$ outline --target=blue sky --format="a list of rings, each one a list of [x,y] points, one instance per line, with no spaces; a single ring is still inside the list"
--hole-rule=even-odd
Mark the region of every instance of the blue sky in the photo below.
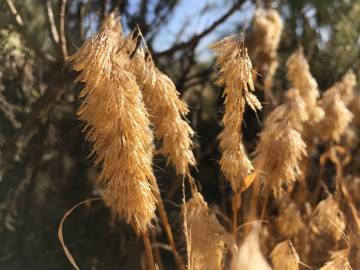
[[[186,29],[178,41],[185,41],[192,37],[195,34],[200,33],[209,26],[216,20],[228,11],[233,2],[228,0],[180,0],[179,4],[176,7],[172,16],[165,27],[163,27],[157,36],[154,42],[154,51],[161,51],[170,47],[174,42],[184,24],[187,25]],[[226,22],[215,29],[215,31],[204,38],[199,45],[197,52],[199,57],[205,60],[212,54],[208,47],[212,43],[216,41],[221,35],[233,33],[236,24],[238,25],[246,20],[249,24],[251,20],[255,7],[250,1],[246,1],[242,6],[241,10],[235,12],[232,16],[228,18]],[[131,0],[131,7],[135,11],[139,5],[139,0]],[[202,10],[208,6],[208,11],[202,16],[200,16]]]

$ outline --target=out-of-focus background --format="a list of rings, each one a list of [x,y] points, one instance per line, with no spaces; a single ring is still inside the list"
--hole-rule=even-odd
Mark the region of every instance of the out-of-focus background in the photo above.
[[[321,90],[325,90],[351,68],[360,78],[360,0],[281,0],[277,1],[223,0],[70,0],[1,0],[0,5],[0,242],[0,269],[12,270],[23,269],[50,270],[71,269],[57,238],[57,231],[60,220],[66,211],[78,202],[98,195],[94,182],[96,171],[87,157],[90,147],[81,132],[81,124],[74,114],[78,104],[77,97],[80,87],[72,82],[75,76],[69,70],[64,61],[67,52],[70,56],[89,37],[98,29],[106,14],[116,9],[120,12],[125,33],[129,33],[135,26],[139,26],[158,66],[173,79],[179,91],[190,107],[189,121],[196,132],[194,149],[199,168],[193,174],[209,204],[221,205],[220,194],[230,192],[229,187],[225,185],[218,166],[219,155],[216,137],[221,129],[222,100],[214,81],[216,77],[213,54],[208,46],[224,36],[242,31],[251,36],[252,18],[257,5],[276,8],[281,15],[284,27],[278,51],[279,66],[274,79],[273,92],[279,98],[288,87],[285,62],[288,56],[301,45]],[[101,202],[94,202],[76,210],[65,224],[64,233],[67,244],[82,269],[139,269],[143,251],[142,242],[136,238],[130,227],[120,220],[114,220]],[[183,240],[179,205],[181,201],[178,190],[179,182],[172,168],[167,167],[162,157],[156,157],[155,170],[178,244]],[[261,126],[253,112],[246,112],[244,133],[246,145],[250,153],[253,149]],[[162,255],[167,269],[175,269],[171,254],[164,251]],[[157,241],[164,242],[160,232]],[[263,94],[260,89],[259,96],[263,102]],[[255,67],[257,59],[252,59]]]

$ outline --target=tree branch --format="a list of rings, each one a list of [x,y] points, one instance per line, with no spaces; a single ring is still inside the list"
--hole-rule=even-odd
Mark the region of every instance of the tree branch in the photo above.
[[[201,33],[193,36],[190,40],[177,44],[176,44],[172,47],[164,51],[155,54],[156,57],[160,57],[169,55],[173,54],[179,50],[180,50],[189,46],[191,46],[197,43],[205,36],[212,32],[217,27],[229,18],[232,14],[238,10],[240,6],[244,3],[245,0],[237,0],[231,8],[222,16],[217,20],[210,26]]]
[[[66,88],[65,83],[67,80],[64,72],[60,72],[60,74],[56,74],[55,78],[48,78],[52,82],[46,92],[33,104],[32,109],[25,121],[23,122],[21,127],[6,144],[0,152],[3,155],[0,155],[0,175],[13,166],[13,162],[20,159],[29,142],[41,126],[48,118],[49,113],[54,106],[55,102],[64,94]],[[61,68],[56,66],[54,70]]]
[[[6,0],[6,2],[9,8],[11,13],[15,19],[16,22],[19,27],[23,27],[24,25],[23,21],[19,13],[18,13],[16,8],[12,1],[13,0]]]
[[[59,44],[59,35],[57,30],[55,21],[54,16],[53,9],[52,11],[51,1],[49,0],[47,0],[45,6],[46,4],[46,8],[47,16],[49,22],[51,34],[51,36],[55,44],[55,45]]]
[[[19,33],[21,33],[23,37],[28,48],[32,49],[37,55],[43,59],[44,59],[49,62],[55,62],[55,61],[54,57],[49,54],[45,53],[37,46],[32,46],[31,38],[30,37],[26,31],[24,23],[21,17],[12,1],[13,0],[6,0],[6,2],[13,17],[14,17],[14,21],[16,22],[16,26],[18,29]]]
[[[68,56],[67,43],[66,39],[65,26],[65,16],[67,0],[61,0],[60,3],[60,26],[59,32],[60,36],[60,41],[61,51],[63,59],[64,61]]]

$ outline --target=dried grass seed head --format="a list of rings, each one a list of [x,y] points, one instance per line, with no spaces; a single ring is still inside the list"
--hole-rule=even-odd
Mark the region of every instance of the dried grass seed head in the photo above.
[[[232,189],[236,192],[241,189],[243,183],[243,179],[252,172],[253,167],[246,154],[242,141],[241,127],[243,119],[243,115],[246,103],[255,111],[261,109],[261,105],[256,96],[251,93],[255,91],[252,76],[252,65],[250,60],[244,43],[244,39],[243,35],[227,37],[211,46],[217,54],[217,61],[220,68],[220,76],[217,83],[224,87],[225,105],[225,112],[222,121],[224,126],[223,131],[219,134],[220,146],[222,152],[222,156],[220,162],[221,169],[227,180],[231,183]]]
[[[356,84],[356,77],[353,71],[351,70],[349,70],[341,79],[341,80],[333,86],[337,88],[342,100],[348,106],[353,99],[354,97],[354,88]]]
[[[280,208],[280,213],[276,221],[277,227],[280,233],[285,236],[290,237],[292,237],[298,235],[305,226],[301,216],[301,212],[300,211],[295,203],[291,202],[292,203],[284,203]]]
[[[325,116],[319,124],[318,131],[318,135],[322,140],[327,141],[339,141],[341,137],[344,133],[348,127],[353,118],[353,115],[341,98],[341,96],[337,87],[332,87],[325,92],[322,99],[319,102],[325,112]]]
[[[114,54],[121,39],[122,32],[120,22],[117,16],[112,12],[111,15],[106,18],[99,31],[92,37],[88,40],[71,56],[67,60],[75,71],[81,71],[81,72],[76,79],[77,82],[85,82],[95,88],[103,76],[109,76],[111,68],[110,61],[111,56]],[[80,97],[85,96],[90,89],[85,87],[81,93]]]
[[[299,256],[294,247],[291,241],[292,240],[286,240],[282,242],[278,244],[277,244],[271,253],[272,265],[273,263],[274,270],[299,270],[299,264],[300,260]]]
[[[232,247],[235,242],[233,238],[223,227],[219,222],[214,214],[212,213],[204,199],[200,193],[196,192],[190,200],[186,204],[186,210],[187,230],[189,234],[189,244],[188,242],[190,253],[190,270],[218,270],[223,269],[222,264],[225,248],[225,246]]]
[[[271,8],[269,9],[258,8],[255,13],[253,21],[252,35],[256,37],[256,48],[257,54],[260,54],[261,56],[265,56],[265,60],[268,62],[276,58],[276,51],[278,47],[280,41],[281,35],[283,28],[283,24],[280,15],[277,10]]]
[[[342,250],[334,252],[331,256],[331,257],[330,261],[326,262],[326,263],[322,268],[321,266],[320,270],[352,270],[348,257],[349,255],[349,250],[347,249],[343,250]]]
[[[133,75],[125,70],[114,58],[120,39],[120,28],[117,20],[111,15],[105,21],[99,32],[79,49],[70,59],[74,69],[80,72],[77,80],[85,83],[85,87],[82,92],[83,101],[77,113],[79,118],[85,122],[86,139],[93,144],[92,154],[95,165],[101,165],[102,169],[99,180],[104,190],[104,198],[106,202],[116,213],[125,218],[137,233],[145,232],[155,217],[156,200],[153,192],[158,192],[152,170],[153,138],[148,115],[143,103],[141,93]]]
[[[155,136],[162,143],[158,152],[167,157],[168,163],[174,164],[177,174],[190,176],[190,167],[197,165],[192,150],[193,145],[192,140],[194,132],[185,118],[189,110],[185,102],[181,100],[175,85],[171,79],[157,68],[151,58],[149,52],[140,47],[129,64],[128,68],[136,78],[137,82],[142,86],[142,93],[145,105],[149,112],[151,121],[155,129]]]
[[[261,67],[260,72],[265,75],[264,84],[264,91],[271,91],[274,76],[278,66],[277,55],[277,49],[280,42],[281,35],[283,28],[283,24],[280,16],[277,10],[271,8],[267,9],[259,8],[256,11],[254,16],[252,30],[250,35],[250,39],[255,45],[253,50],[250,54],[254,55],[257,63],[257,65]]]
[[[303,48],[301,47],[291,55],[287,61],[287,75],[292,84],[294,88],[298,89],[301,96],[305,103],[307,112],[309,116],[309,124],[313,125],[321,120],[324,116],[324,112],[322,108],[317,105],[317,100],[320,94],[318,88],[317,82],[313,77],[310,71],[310,67],[303,53]]]
[[[282,197],[284,190],[283,185],[290,185],[298,179],[301,174],[300,161],[307,155],[306,150],[306,145],[298,129],[301,129],[301,121],[307,120],[307,114],[304,108],[304,103],[296,89],[291,89],[287,94],[287,101],[273,110],[269,115],[265,122],[263,130],[260,134],[260,140],[255,151],[255,156],[254,163],[257,170],[262,173],[263,180],[273,191],[275,197]]]
[[[319,202],[314,211],[312,217],[310,224],[312,230],[317,234],[327,234],[333,237],[333,239],[338,240],[342,238],[344,231],[346,227],[345,218],[337,203],[333,197],[329,196],[328,198],[323,200]]]

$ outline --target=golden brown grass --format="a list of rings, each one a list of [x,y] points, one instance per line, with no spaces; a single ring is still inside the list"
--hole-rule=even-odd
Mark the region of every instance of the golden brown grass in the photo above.
[[[95,165],[101,168],[98,182],[107,205],[132,226],[137,234],[143,236],[149,269],[156,269],[152,252],[153,247],[148,234],[154,219],[157,206],[173,253],[179,269],[203,270],[242,269],[271,270],[270,261],[274,270],[298,270],[301,265],[323,270],[351,269],[349,259],[351,245],[360,246],[354,225],[358,219],[356,207],[345,185],[346,166],[351,162],[349,143],[344,143],[349,129],[360,112],[356,106],[360,99],[354,92],[356,77],[351,70],[321,96],[317,82],[310,72],[310,67],[301,48],[294,52],[287,60],[287,75],[292,87],[284,95],[284,102],[266,115],[252,160],[247,154],[243,142],[242,124],[246,103],[255,112],[263,108],[255,94],[253,67],[246,48],[243,34],[227,37],[211,46],[216,53],[220,74],[216,83],[223,88],[224,103],[223,128],[219,136],[221,154],[220,167],[232,190],[233,198],[222,198],[225,203],[222,212],[208,204],[192,180],[191,197],[187,202],[183,191],[183,207],[184,229],[188,257],[181,256],[177,250],[152,167],[153,155],[157,151],[167,157],[168,162],[173,165],[177,174],[191,178],[190,168],[196,164],[192,149],[194,132],[185,117],[189,111],[170,77],[157,68],[139,30],[135,29],[130,35],[124,36],[117,18],[112,14],[105,20],[101,29],[78,50],[69,60],[73,69],[80,72],[76,80],[85,84],[80,94],[81,103],[77,115],[85,124],[84,131],[86,138],[93,145],[91,154]],[[271,9],[266,11],[258,10],[254,20],[254,31],[265,35],[258,42],[264,46],[269,62],[268,80],[272,80],[277,63],[276,53],[282,29],[281,21],[277,12]],[[318,157],[319,169],[315,177],[309,174],[307,170],[314,169],[314,157]],[[328,161],[335,170],[334,175],[324,174]],[[159,149],[155,150],[154,139],[159,141]],[[263,220],[257,221],[260,208]],[[233,212],[226,210],[231,204]],[[314,253],[325,248],[320,255]],[[334,251],[331,257],[327,255],[330,251]]]

